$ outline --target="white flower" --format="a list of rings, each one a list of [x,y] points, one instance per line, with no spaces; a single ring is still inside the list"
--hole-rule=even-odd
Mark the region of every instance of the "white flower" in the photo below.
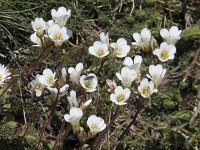
[[[151,93],[152,95],[154,91],[154,85],[153,81],[149,81],[147,80],[149,79],[145,78],[140,82],[140,86],[139,84],[138,89],[141,94],[144,98],[146,98],[150,97]]]
[[[99,132],[103,131],[106,127],[106,124],[105,124],[103,119],[94,115],[92,115],[88,118],[87,123],[88,127],[90,128],[90,132],[94,135],[98,133]]]
[[[115,89],[114,94],[111,94],[110,97],[111,101],[117,105],[123,105],[128,104],[126,102],[129,98],[131,93],[130,89],[126,88],[124,90],[121,86],[117,86]]]
[[[123,67],[121,71],[121,75],[120,73],[116,73],[116,75],[118,78],[122,83],[124,87],[131,87],[132,82],[137,78],[137,73],[133,70],[131,70],[131,69],[127,67]]]
[[[37,45],[33,45],[37,47],[42,47],[42,43],[40,39],[40,38],[37,37],[36,32],[32,34],[31,34],[30,38],[32,42],[36,44]]]
[[[40,36],[43,35],[43,34],[47,27],[46,26],[46,22],[42,19],[44,18],[36,18],[35,21],[31,21],[32,26],[33,30]]]
[[[80,107],[83,111],[85,109],[91,104],[92,100],[93,99],[90,99],[85,102],[82,102],[80,106]]]
[[[90,105],[92,101],[92,99],[87,100],[82,106],[82,109],[84,109]]]
[[[63,42],[64,42],[70,38],[69,31],[72,32],[64,27],[60,27],[59,25],[55,24],[53,24],[48,30],[48,32],[50,39],[54,41],[56,47],[57,46],[61,46]]]
[[[98,81],[96,75],[92,73],[90,73],[90,74],[86,76],[87,75],[82,75],[80,78],[80,82],[81,86],[85,89],[86,92],[93,92],[97,90],[96,88],[98,83]]]
[[[68,73],[70,74],[70,80],[73,82],[71,83],[79,84],[80,76],[83,69],[83,64],[82,63],[78,63],[75,68],[71,67],[68,69]]]
[[[100,35],[100,39],[101,43],[103,43],[107,44],[108,47],[109,45],[109,33],[106,33],[106,34],[103,32],[101,32]]]
[[[70,96],[67,97],[68,101],[70,105],[70,107],[79,107],[79,104],[77,100],[76,93],[76,92],[72,90],[71,92],[70,90]]]
[[[48,22],[47,20],[46,26],[47,24],[47,29],[48,29],[54,24],[55,24],[54,20],[49,20]]]
[[[63,85],[59,90],[59,96],[61,96],[61,97],[67,94],[68,88],[69,90],[69,85],[67,84]]]
[[[159,64],[155,65],[157,66],[153,65],[150,65],[149,68],[149,73],[151,73],[146,75],[146,76],[151,79],[154,83],[154,88],[157,89],[160,83],[164,77],[166,72],[166,69],[161,66],[163,65]]]
[[[54,9],[51,10],[51,13],[52,17],[55,21],[55,23],[56,23],[61,27],[65,26],[68,19],[71,15],[71,10],[70,9],[68,10],[64,7],[59,7],[57,11]]]
[[[142,29],[142,30],[140,34],[138,33],[134,33],[133,35],[133,39],[136,41],[131,44],[134,45],[138,46],[145,52],[147,52],[153,49],[153,47],[156,41],[155,40],[151,35],[150,29],[149,31],[147,28],[146,28]]]
[[[40,82],[39,78],[40,76],[41,75],[37,74],[34,81],[33,79],[30,84],[31,84],[32,87],[35,91],[37,97],[40,97],[42,94],[44,90],[44,85]]]
[[[127,45],[127,41],[123,38],[121,38],[117,40],[117,43],[111,43],[111,47],[115,50],[113,52],[115,56],[119,57],[120,58],[126,57],[128,52],[130,51],[130,47],[131,46]]]
[[[128,68],[135,70],[138,74],[140,71],[140,67],[143,59],[142,58],[140,55],[136,55],[134,58],[134,60],[133,62],[132,58],[128,57],[125,58],[124,63],[125,66],[130,67]]]
[[[106,82],[109,87],[109,91],[108,89],[109,92],[114,91],[114,90],[117,86],[116,82],[113,80],[106,79]]]
[[[73,125],[74,124],[79,124],[80,119],[82,118],[83,114],[82,110],[80,108],[72,107],[70,110],[69,114],[65,114],[64,117],[65,120]]]
[[[102,58],[108,55],[109,54],[108,47],[106,43],[102,43],[99,41],[95,41],[97,42],[94,42],[93,46],[90,46],[89,48],[89,52],[90,54],[95,56],[99,58]]]
[[[77,132],[80,130],[80,119],[82,118],[83,114],[82,110],[80,108],[72,107],[70,110],[69,114],[65,114],[64,117],[65,121],[66,121],[72,124],[73,129],[76,133]]]
[[[169,30],[165,29],[161,29],[160,31],[160,35],[165,39],[168,44],[173,44],[174,46],[176,42],[180,39],[180,35],[182,32],[182,30],[178,30],[178,27],[176,26],[172,26]]]
[[[0,86],[2,86],[5,82],[11,78],[10,76],[11,74],[8,68],[1,64],[0,65]]]
[[[56,72],[53,73],[50,69],[46,69],[44,70],[43,71],[43,75],[40,75],[39,77],[39,81],[43,84],[48,87],[53,87],[55,84],[56,79],[55,78]]]
[[[53,88],[48,86],[47,88],[53,95],[54,101],[57,97],[59,100],[62,96],[66,95],[68,90],[69,86],[70,85],[66,84],[63,86],[58,90],[57,88]]]
[[[158,59],[163,62],[165,62],[170,59],[174,59],[174,55],[176,52],[176,47],[173,45],[169,45],[165,42],[163,42],[162,44],[161,42],[160,48],[155,49],[153,52],[154,55],[158,56]]]

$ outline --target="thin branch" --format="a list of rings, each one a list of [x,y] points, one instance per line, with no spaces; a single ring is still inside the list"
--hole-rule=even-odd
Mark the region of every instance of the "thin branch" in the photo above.
[[[171,25],[172,25],[173,22],[171,10],[171,2],[172,4],[171,0],[166,0],[167,5],[168,9],[169,17]]]
[[[25,109],[24,102],[22,96],[21,84],[21,80],[19,80],[19,84],[20,96],[21,103],[22,107],[24,120],[25,124],[27,124],[26,114]]]
[[[141,100],[139,104],[136,112],[132,120],[123,132],[118,139],[116,144],[113,146],[115,147],[121,142],[125,135],[129,130],[130,128],[135,122],[140,112],[143,108],[144,106],[144,102],[145,102],[143,98],[141,98]],[[112,149],[114,149],[113,147]]]
[[[42,103],[40,101],[37,103],[41,106],[43,113],[44,111],[45,117],[47,120],[48,118],[46,114],[45,108],[44,108]]]
[[[72,127],[70,123],[65,130],[63,134],[60,139],[59,143],[63,143],[63,142],[65,138],[69,133],[72,129]]]
[[[129,15],[130,17],[132,15],[135,8],[135,0],[132,0],[132,6],[131,11]]]
[[[56,142],[55,142],[53,147],[52,150],[56,150],[57,146],[59,143],[62,136],[63,130],[64,130],[65,120],[62,120],[62,123],[58,134]]]
[[[50,111],[50,115],[49,119],[43,122],[43,127],[42,125],[41,131],[39,135],[39,139],[34,149],[34,150],[38,150],[39,144],[40,146],[41,140],[42,138],[47,125],[49,124],[47,123],[50,123],[52,119],[55,112],[57,103],[59,98],[58,99],[59,95],[58,97],[59,93],[59,90],[61,89],[58,89],[58,92],[56,97],[55,102],[52,102],[51,110]]]
[[[39,139],[34,149],[34,150],[38,150],[38,148],[42,139],[44,131],[45,131],[47,123],[48,123],[47,119],[45,122],[43,122],[40,133],[39,134]]]
[[[106,62],[107,59],[103,58],[105,59],[100,60],[100,66],[97,73],[98,75],[100,73],[102,68]]]

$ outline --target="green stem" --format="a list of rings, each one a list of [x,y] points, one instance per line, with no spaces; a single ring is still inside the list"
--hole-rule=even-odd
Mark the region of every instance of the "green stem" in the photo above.
[[[127,132],[128,132],[130,128],[135,122],[137,118],[137,117],[142,109],[143,109],[144,105],[144,101],[145,102],[143,98],[142,99],[139,104],[136,112],[132,120],[123,132],[120,136],[117,141],[118,141],[116,145],[113,147],[116,147],[118,145],[121,140],[122,142],[122,140]]]

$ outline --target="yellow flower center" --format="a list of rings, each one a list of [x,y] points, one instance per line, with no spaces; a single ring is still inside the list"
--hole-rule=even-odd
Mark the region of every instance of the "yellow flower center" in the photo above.
[[[149,96],[150,95],[150,91],[149,87],[145,87],[142,91],[142,94],[145,96]]]
[[[116,48],[115,51],[116,55],[120,55],[122,53],[122,49],[118,48]]]
[[[38,25],[37,24],[35,28],[36,30],[40,30],[44,27],[40,24],[39,24]]]
[[[36,44],[40,45],[41,42],[39,38],[37,38],[35,42]]]
[[[54,82],[52,77],[49,77],[47,81],[47,83],[51,85],[52,83],[53,85],[53,81]]]
[[[142,50],[145,52],[149,52],[151,49],[151,47],[149,46],[145,46],[145,48],[144,46]]]
[[[42,88],[43,87],[39,84],[38,83],[35,87],[35,91],[36,90],[40,91]]]
[[[89,89],[90,89],[94,86],[93,85],[91,81],[89,81],[85,83],[85,87]]]
[[[61,34],[57,34],[54,36],[54,40],[62,40],[62,35]]]
[[[100,56],[104,55],[104,50],[101,49],[97,51],[97,55]]]
[[[169,56],[168,51],[164,50],[166,51],[161,52],[160,58],[161,56],[162,60],[164,60],[168,59]]]
[[[96,124],[92,124],[91,127],[93,130],[97,130],[97,125]]]
[[[124,101],[124,95],[120,95],[117,97],[117,101],[120,102]]]

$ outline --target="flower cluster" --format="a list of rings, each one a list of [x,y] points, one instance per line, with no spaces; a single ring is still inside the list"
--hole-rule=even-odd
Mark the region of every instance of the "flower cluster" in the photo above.
[[[117,140],[111,139],[115,142],[111,147],[114,149],[117,145],[136,120],[138,115],[145,106],[146,102],[157,93],[160,89],[167,72],[166,65],[163,64],[174,59],[176,54],[176,43],[181,37],[182,30],[179,30],[177,26],[173,26],[169,29],[161,29],[159,35],[162,39],[162,43],[158,43],[149,29],[145,28],[140,31],[132,34],[133,40],[130,44],[125,38],[120,37],[113,42],[108,33],[101,32],[98,39],[91,44],[87,49],[89,54],[95,58],[88,61],[95,66],[88,66],[80,62],[74,65],[51,69],[49,66],[34,76],[34,79],[30,82],[32,97],[44,100],[47,98],[51,101],[51,108],[45,115],[45,119],[38,133],[39,139],[36,143],[35,149],[43,148],[45,143],[54,143],[53,149],[57,149],[63,142],[66,143],[65,137],[68,132],[68,127],[65,131],[65,122],[72,128],[73,132],[77,137],[80,143],[75,146],[80,149],[86,149],[88,145],[83,143],[93,138],[102,132],[94,141],[90,140],[92,148],[99,147],[98,143],[102,143],[101,139],[108,133],[108,140],[109,141],[109,133],[118,117],[125,107],[131,103],[136,104],[134,116],[128,117],[133,119],[121,134]],[[28,76],[37,70],[34,70],[47,59],[52,49],[60,49],[72,36],[72,31],[67,26],[68,21],[71,16],[71,10],[63,7],[51,10],[51,20],[45,20],[42,18],[36,18],[31,24],[34,33],[30,35],[30,39],[34,44],[33,46],[43,50],[39,58],[30,65],[30,69],[25,67],[19,75],[14,76],[6,88],[2,88],[2,96],[10,86],[21,79]],[[20,88],[20,95],[26,128],[20,125],[19,131],[24,130],[23,137],[27,137],[26,133],[29,129],[29,124],[34,128],[40,124],[31,125],[32,118],[27,124],[26,119],[26,109],[24,109],[23,93],[26,89],[22,90]],[[11,78],[11,73],[6,66],[0,64],[0,88]],[[52,121],[58,113],[57,104],[59,109],[63,111],[62,118],[62,124],[59,131],[57,125],[61,120],[52,123]],[[44,134],[46,139],[46,129],[51,132],[53,131],[54,136],[57,132],[57,137],[52,141],[44,141],[42,138]],[[156,58],[152,64],[144,59],[144,54],[151,55]],[[9,120],[6,122],[7,118],[7,111],[2,119],[6,123],[6,127]],[[105,115],[108,113],[110,117],[100,118],[101,114]],[[106,72],[110,71],[108,75],[113,75],[112,79],[106,76]],[[35,118],[34,113],[31,113],[31,117]],[[141,51],[133,51],[132,48],[134,48]],[[56,125],[56,130],[51,130],[51,125],[54,129]],[[108,64],[109,68],[102,68]],[[193,111],[200,111],[196,107]],[[107,104],[112,104],[111,108]],[[105,120],[110,120],[107,124]],[[75,138],[70,136],[70,140]],[[49,105],[48,100],[47,102],[47,108]],[[111,112],[102,112],[108,110]],[[94,65],[100,64],[98,67]],[[108,143],[108,148],[111,145]],[[27,112],[29,116],[30,111]],[[195,118],[193,116],[191,120]]]
[[[117,83],[113,80],[106,79],[109,89],[109,93],[111,91],[110,100],[117,105],[123,105],[127,104],[127,100],[131,97],[131,89],[133,86],[133,81],[136,81],[138,91],[133,93],[139,93],[144,98],[149,98],[152,94],[157,92],[160,84],[166,73],[166,69],[160,64],[154,65],[149,65],[149,72],[145,78],[141,79],[141,73],[140,69],[142,64],[143,59],[140,55],[136,55],[133,59],[127,56],[130,50],[130,46],[127,45],[127,41],[123,38],[118,39],[116,43],[109,44],[109,35],[102,32],[100,35],[100,41],[95,41],[93,45],[88,49],[90,54],[95,56],[99,58],[102,58],[109,55],[109,58],[125,58],[123,62],[124,67],[120,70],[122,71],[116,73],[118,80],[121,81],[122,86],[117,85]],[[150,30],[145,28],[139,33],[133,33],[133,37],[135,41],[131,44],[138,47],[143,51],[148,52],[152,51],[153,54],[156,55],[161,62],[166,62],[167,60],[174,59],[174,55],[176,52],[176,48],[174,44],[180,39],[181,30],[174,26],[168,31],[167,29],[162,29],[159,34],[164,38],[165,42],[161,43],[159,49],[157,46],[157,42],[155,38],[151,34]]]
[[[52,9],[51,12],[52,20],[47,21],[47,22],[42,18],[37,18],[33,21],[31,22],[34,32],[30,37],[31,41],[36,44],[34,45],[38,47],[47,46],[51,40],[52,41],[56,47],[59,47],[72,36],[72,31],[70,30],[66,27],[65,26],[67,22],[67,21],[71,15],[71,10],[67,10],[67,9],[63,7],[59,7],[58,10]]]
[[[110,57],[117,58],[115,57],[122,58],[126,57],[129,51],[130,51],[130,47],[131,46],[127,45],[127,41],[123,38],[119,38],[116,43],[113,43],[109,44],[109,35],[108,33],[106,34],[102,32],[100,35],[100,41],[95,41],[93,45],[89,47],[89,53],[94,56],[100,58],[100,59],[105,57],[106,56],[110,55]],[[110,50],[111,49],[113,50]]]
[[[72,90],[71,90],[69,95],[67,98],[71,108],[69,112],[69,114],[65,114],[64,117],[67,122],[71,123],[74,132],[77,133],[81,132],[81,133],[85,132],[83,128],[80,125],[80,121],[83,116],[83,111],[92,101],[92,99],[90,99],[83,103],[82,104],[80,100],[78,100],[76,91]],[[69,79],[72,83],[72,86],[79,87],[81,86],[85,91],[90,93],[96,91],[97,86],[98,82],[96,75],[93,73],[89,73],[86,75],[81,75],[83,68],[84,68],[82,63],[78,63],[75,67],[75,68],[72,67],[68,68],[69,78]],[[100,132],[105,129],[106,125],[103,119],[94,115],[92,115],[88,118],[87,123],[87,124],[90,129],[89,134],[88,132],[88,137],[82,137],[87,139],[92,137],[96,135],[99,131]]]
[[[84,128],[80,127],[80,121],[83,115],[83,112],[81,108],[72,107],[70,110],[69,114],[65,114],[64,117],[64,118],[67,122],[71,123],[72,127],[73,127],[73,131],[76,133],[79,133],[81,129],[83,133],[83,129]],[[87,120],[87,124],[90,130],[88,134],[88,137],[83,137],[85,138],[89,138],[94,136],[98,133],[102,131],[106,128],[106,124],[105,124],[103,119],[99,117],[98,117],[95,115],[91,115]]]
[[[59,98],[59,100],[62,96],[66,95],[69,87],[69,85],[64,82],[61,84],[63,85],[57,85],[56,83],[57,79],[56,76],[56,72],[54,72],[51,70],[47,68],[48,69],[44,69],[42,75],[38,74],[36,75],[35,79],[31,81],[31,84],[32,88],[35,92],[37,97],[40,97],[43,93],[45,88],[49,90],[52,94],[54,99]],[[63,73],[62,75],[62,79],[64,77]],[[64,81],[64,79],[62,80]]]
[[[92,138],[99,132],[105,129],[106,125],[103,119],[94,115],[87,116],[87,125],[89,129],[87,134],[80,121],[84,116],[84,111],[92,102],[93,97],[88,98],[87,95],[91,96],[93,92],[97,91],[98,83],[98,75],[91,72],[84,71],[83,63],[79,63],[75,66],[61,69],[61,77],[56,76],[59,74],[47,68],[43,70],[42,74],[37,74],[32,82],[31,80],[32,89],[35,91],[36,97],[42,96],[46,88],[51,94],[52,92],[53,100],[57,100],[64,96],[68,102],[70,108],[68,113],[64,115],[64,120],[71,124],[74,131],[82,141]],[[166,69],[160,64],[153,64],[148,66],[148,72],[144,78],[142,74],[143,59],[141,55],[136,55],[132,58],[127,56],[131,49],[127,42],[124,38],[119,38],[116,42],[110,43],[109,34],[101,32],[99,40],[94,42],[93,45],[88,48],[88,52],[99,59],[103,63],[102,59],[106,57],[112,59],[122,59],[122,68],[115,73],[117,81],[108,79],[106,81],[109,87],[108,92],[110,92],[110,101],[117,105],[126,105],[133,94],[137,94],[144,98],[150,98],[152,94],[157,92],[162,81],[166,73]],[[31,35],[31,40],[37,45],[35,46],[43,47],[47,46],[49,42],[53,42],[56,47],[60,47],[64,41],[68,40],[72,35],[72,31],[65,27],[67,21],[71,15],[71,11],[61,6],[58,10],[52,9],[51,14],[53,19],[46,22],[41,18],[37,18],[32,22],[32,26],[35,33]],[[158,47],[157,41],[151,34],[150,30],[145,28],[139,33],[134,33],[132,38],[136,41],[132,43],[133,46],[138,48],[145,52],[152,52],[156,57],[157,55],[159,61],[164,62],[174,58],[176,51],[175,43],[180,39],[181,30],[174,26],[170,30],[162,29],[159,34],[164,38],[164,42]],[[109,59],[104,59],[105,61],[109,61]],[[85,98],[82,97],[86,94]],[[136,89],[136,91],[132,90]]]
[[[60,78],[56,77],[56,73],[49,69],[44,69],[42,74],[37,74],[34,80],[31,81],[32,88],[35,92],[36,93],[36,97],[40,97],[44,92],[44,89],[46,89],[52,93],[53,97],[54,100],[59,99],[64,96],[67,95],[67,99],[69,103],[70,107],[70,109],[69,114],[64,114],[64,118],[67,122],[71,123],[74,132],[77,133],[81,131],[83,132],[83,128],[80,125],[80,120],[83,116],[83,111],[87,106],[91,104],[92,100],[92,99],[87,100],[84,102],[77,97],[77,95],[76,91],[72,90],[69,93],[67,89],[72,88],[78,89],[81,87],[86,92],[92,92],[96,91],[96,89],[98,82],[96,75],[92,73],[90,73],[87,75],[81,75],[83,69],[83,65],[82,63],[78,63],[75,67],[76,68],[70,67],[68,69],[68,74],[66,68],[62,68],[61,72],[61,76]],[[105,129],[106,126],[103,119],[94,115],[92,115],[88,118],[87,122],[88,126],[90,129],[88,138],[92,137],[98,133],[99,132]],[[66,84],[66,81],[71,81],[71,87],[69,86],[70,84]],[[69,79],[66,78],[69,77]]]
[[[182,31],[183,30],[178,30],[178,27],[174,26],[172,26],[169,30],[165,29],[161,29],[160,32],[161,37],[164,39],[164,42],[160,44],[160,48],[156,48],[157,42],[151,34],[150,30],[149,30],[146,28],[144,28],[141,32],[141,34],[137,33],[135,33],[134,32],[133,37],[135,41],[131,44],[138,47],[143,51],[146,52],[152,51],[154,55],[156,55],[161,62],[165,62],[169,60],[170,59],[174,59],[174,54],[176,53],[176,49],[175,45],[178,40],[180,39],[180,35]]]

